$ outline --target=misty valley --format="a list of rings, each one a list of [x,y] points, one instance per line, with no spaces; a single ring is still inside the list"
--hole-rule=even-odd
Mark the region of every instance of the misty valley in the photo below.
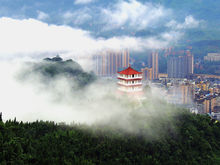
[[[0,147],[0,165],[169,165],[220,165],[220,9],[220,0],[82,0],[0,0]]]
[[[28,106],[26,102],[15,102],[16,106],[13,111],[14,119],[4,120],[4,109],[0,117],[0,164],[85,164],[184,164],[216,164],[220,163],[220,144],[219,140],[220,136],[220,123],[215,120],[211,120],[209,116],[193,114],[188,109],[165,102],[163,92],[152,86],[147,86],[144,90],[144,98],[138,101],[125,96],[119,98],[116,93],[115,81],[107,79],[101,79],[97,77],[91,72],[85,72],[79,64],[72,60],[64,60],[58,56],[53,58],[49,58],[36,62],[26,62],[19,66],[13,77],[17,84],[34,87],[34,91],[31,90],[32,98],[36,98],[38,103],[48,108],[48,110],[35,108],[37,113],[29,114],[34,105]],[[30,91],[24,91],[24,100],[26,94],[30,95]],[[28,108],[26,109],[15,111],[23,107]],[[48,115],[44,120],[44,114]],[[46,98],[47,104],[43,103]],[[39,100],[40,96],[44,100]],[[48,94],[45,98],[45,93]]]

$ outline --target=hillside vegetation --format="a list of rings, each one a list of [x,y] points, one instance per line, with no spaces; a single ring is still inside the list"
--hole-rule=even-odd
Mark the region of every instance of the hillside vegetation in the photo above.
[[[31,164],[42,165],[55,164],[59,165],[64,164],[68,165],[73,164],[95,165],[96,164],[110,164],[114,165],[119,164],[144,164],[160,164],[167,165],[176,164],[181,165],[190,164],[194,165],[220,164],[220,140],[220,124],[206,116],[195,115],[185,112],[180,116],[176,116],[176,119],[172,126],[177,130],[174,132],[170,129],[169,124],[161,123],[160,128],[166,130],[167,134],[156,139],[150,139],[146,137],[147,133],[143,126],[142,130],[143,134],[138,134],[126,133],[121,130],[113,129],[107,126],[95,126],[79,125],[75,124],[71,126],[49,122],[38,121],[31,123],[25,123],[16,121],[16,119],[3,122],[1,118],[0,123],[0,165],[9,165]],[[155,121],[155,125],[158,122],[160,121]]]
[[[64,78],[68,80],[72,86],[73,89],[76,89],[84,87],[95,81],[96,77],[94,73],[92,72],[89,73],[84,71],[80,65],[76,62],[70,59],[65,61],[61,58],[57,56],[53,58],[46,58],[42,61],[39,62],[29,63],[26,64],[26,68],[20,73],[20,79],[23,80],[27,80],[32,79],[35,75],[35,79],[42,80],[43,84],[46,84],[54,81],[60,78]]]

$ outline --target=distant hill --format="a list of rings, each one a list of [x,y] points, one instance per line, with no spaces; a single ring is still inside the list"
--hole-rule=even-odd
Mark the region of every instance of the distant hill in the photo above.
[[[220,40],[204,40],[200,41],[194,42],[191,44],[192,48],[192,53],[194,54],[195,58],[202,59],[208,54],[206,53],[215,53],[219,52],[220,54]]]
[[[24,70],[21,77],[24,79],[28,78],[37,74],[45,81],[52,81],[60,76],[62,76],[68,79],[74,83],[72,87],[84,87],[89,84],[93,82],[96,78],[95,74],[91,73],[85,72],[80,65],[76,62],[70,59],[65,61],[61,58],[57,56],[53,58],[45,58],[43,61],[34,63],[28,63],[28,69]]]

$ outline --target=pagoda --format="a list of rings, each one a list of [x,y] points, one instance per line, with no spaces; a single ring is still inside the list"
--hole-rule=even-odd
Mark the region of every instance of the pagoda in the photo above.
[[[118,82],[118,90],[121,94],[122,93],[134,96],[139,96],[143,94],[142,83],[142,72],[139,72],[135,70],[130,66],[128,68],[119,72],[117,77],[119,81]]]

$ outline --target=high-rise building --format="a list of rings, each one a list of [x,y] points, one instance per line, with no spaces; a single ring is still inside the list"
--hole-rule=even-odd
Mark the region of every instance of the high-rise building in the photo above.
[[[181,91],[181,100],[182,98],[181,102],[184,104],[188,104],[192,103],[193,94],[193,90],[191,86],[189,85],[181,85],[180,89]]]
[[[142,68],[141,71],[143,76],[143,80],[152,80],[152,68],[144,67],[146,68]]]
[[[152,68],[152,80],[157,79],[158,79],[158,70],[159,72],[158,63],[158,52],[155,52],[151,53],[148,57],[148,67],[151,68]]]
[[[129,52],[128,50],[124,50],[122,51],[103,51],[103,52],[93,56],[94,65],[94,69],[95,73],[99,76],[116,76],[117,72],[120,68],[124,68],[129,66]]]
[[[209,61],[220,61],[220,53],[208,53],[207,56],[204,57],[204,60]]]
[[[186,78],[193,74],[194,70],[194,59],[193,55],[189,52],[187,51],[185,55],[181,56],[175,56],[169,57],[167,64],[167,69],[169,79],[170,78]]]
[[[209,99],[205,99],[203,103],[204,107],[204,112],[207,113],[211,113],[215,110],[214,109],[216,102],[216,98],[207,98]]]
[[[181,84],[181,85],[170,87],[170,89],[168,90],[170,98],[169,102],[176,104],[191,104],[193,99],[193,89],[191,85],[187,84]]]

